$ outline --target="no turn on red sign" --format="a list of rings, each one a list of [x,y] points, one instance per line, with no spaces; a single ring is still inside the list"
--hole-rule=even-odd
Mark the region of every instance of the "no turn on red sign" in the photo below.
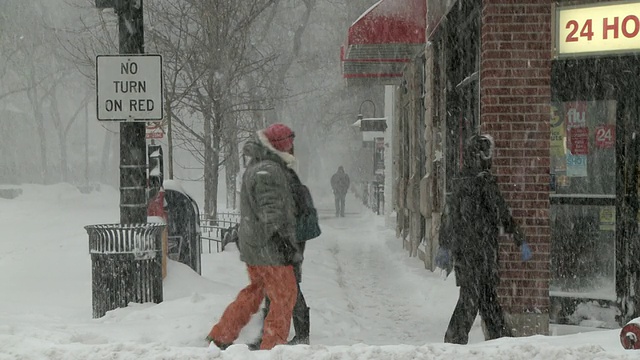
[[[163,119],[162,62],[161,55],[143,54],[145,55],[98,55],[96,59],[97,120],[124,120],[157,121]]]

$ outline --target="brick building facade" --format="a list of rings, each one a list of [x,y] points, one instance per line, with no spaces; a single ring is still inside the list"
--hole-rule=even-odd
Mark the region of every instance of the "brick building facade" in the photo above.
[[[496,155],[494,170],[502,190],[512,210],[512,214],[520,223],[536,256],[529,262],[524,264],[520,258],[519,250],[508,241],[501,244],[501,282],[499,294],[505,309],[520,326],[516,326],[521,332],[527,334],[548,332],[550,241],[549,202],[549,129],[551,94],[551,0],[532,1],[528,4],[498,0],[484,0],[482,4],[481,21],[480,90],[480,132],[492,134],[496,141]]]
[[[495,138],[494,173],[516,220],[523,229],[535,255],[531,261],[522,263],[519,251],[506,237],[501,238],[499,298],[517,335],[548,334],[550,322],[565,323],[580,303],[591,303],[615,310],[618,324],[638,315],[638,295],[634,291],[640,275],[638,220],[640,212],[640,143],[635,134],[640,133],[640,63],[636,55],[640,50],[640,14],[636,14],[640,1],[464,0],[427,0],[424,48],[411,54],[400,72],[396,67],[397,81],[384,84],[394,86],[394,110],[392,132],[394,165],[386,185],[394,187],[393,209],[397,215],[397,233],[406,248],[425,262],[425,267],[433,270],[441,214],[464,156],[461,145],[473,133],[488,133]]]

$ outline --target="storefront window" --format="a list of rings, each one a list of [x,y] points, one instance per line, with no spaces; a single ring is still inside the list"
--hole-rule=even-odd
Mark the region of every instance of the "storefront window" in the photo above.
[[[555,205],[551,207],[552,242],[551,257],[552,280],[550,290],[554,296],[563,296],[570,295],[592,299],[602,299],[615,300],[615,206]]]
[[[551,163],[551,223],[552,233],[551,266],[552,272],[551,293],[556,296],[570,295],[599,299],[615,299],[616,183],[616,101],[573,101],[552,104],[552,115],[550,147]]]
[[[616,158],[615,154],[616,112],[616,101],[575,101],[552,104],[551,143],[551,192],[556,194],[585,195],[615,195]]]

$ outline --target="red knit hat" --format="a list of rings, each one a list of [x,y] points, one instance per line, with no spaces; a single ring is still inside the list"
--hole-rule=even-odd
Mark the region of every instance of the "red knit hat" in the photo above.
[[[283,124],[277,123],[271,125],[264,130],[264,134],[274,148],[280,151],[285,152],[289,152],[293,147],[293,143],[295,135],[293,131],[287,126]]]

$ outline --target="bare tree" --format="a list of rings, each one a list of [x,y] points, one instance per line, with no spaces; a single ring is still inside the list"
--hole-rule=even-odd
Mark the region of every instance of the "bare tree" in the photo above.
[[[165,70],[167,89],[166,99],[171,105],[167,109],[172,121],[176,126],[173,131],[182,144],[203,164],[205,197],[204,212],[210,215],[217,213],[217,194],[220,170],[225,160],[224,155],[230,153],[231,145],[227,145],[229,137],[237,131],[237,113],[260,105],[246,95],[247,79],[268,67],[273,60],[271,56],[252,52],[253,48],[250,42],[250,34],[253,25],[261,14],[273,4],[275,0],[227,1],[199,0],[186,0],[177,2],[157,2],[149,11],[153,27],[147,32],[152,47],[162,54],[169,54],[169,65]]]
[[[45,127],[44,102],[46,97],[44,87],[54,80],[54,74],[51,63],[47,62],[48,50],[47,45],[50,41],[49,35],[39,24],[37,13],[41,10],[36,4],[29,3],[21,4],[14,3],[11,19],[20,19],[20,22],[12,21],[5,22],[6,26],[11,26],[13,34],[20,34],[13,39],[15,42],[13,51],[6,61],[6,66],[10,67],[14,80],[22,84],[9,91],[15,95],[24,89],[31,107],[33,119],[39,142],[40,167],[41,181],[46,184],[50,181],[48,163],[47,140]]]
[[[334,106],[345,101],[341,88],[338,59],[327,61],[322,59],[335,52],[346,29],[338,26],[333,18],[338,14],[342,20],[345,5],[315,0],[246,0],[242,1],[220,0],[160,0],[145,3],[145,31],[147,52],[163,54],[165,95],[165,126],[172,125],[170,153],[174,146],[188,151],[202,164],[205,195],[204,212],[211,215],[216,212],[218,185],[221,172],[224,167],[228,207],[235,207],[236,176],[240,168],[239,146],[254,130],[276,121],[291,119],[305,132],[316,134],[316,124],[338,123],[344,106]],[[74,62],[89,78],[93,78],[95,57],[98,52],[114,52],[115,17],[93,9],[71,36],[65,37],[64,48],[75,57]],[[328,118],[321,116],[328,109],[337,115]],[[169,177],[173,177],[173,167],[169,163]],[[327,124],[327,134],[335,131]],[[306,113],[305,117],[295,116],[298,112]]]
[[[95,88],[96,56],[100,54],[111,54],[117,52],[118,46],[118,39],[117,18],[112,8],[97,9],[94,1],[80,0],[63,0],[74,15],[74,21],[65,26],[58,25],[56,35],[57,44],[60,48],[59,55],[75,67],[76,72],[82,75],[90,87]],[[98,177],[103,181],[117,184],[119,180],[117,174],[108,170],[117,167],[119,152],[119,142],[117,138],[119,134],[118,124],[114,122],[102,122],[101,126],[105,129],[101,153]]]
[[[69,134],[72,127],[82,110],[86,109],[87,105],[89,102],[89,97],[87,96],[76,106],[73,114],[67,119],[61,113],[58,93],[59,91],[59,83],[53,83],[47,95],[49,100],[49,104],[52,116],[53,123],[58,137],[60,149],[60,162],[61,180],[64,182],[70,182],[68,153],[67,149],[69,141]]]

